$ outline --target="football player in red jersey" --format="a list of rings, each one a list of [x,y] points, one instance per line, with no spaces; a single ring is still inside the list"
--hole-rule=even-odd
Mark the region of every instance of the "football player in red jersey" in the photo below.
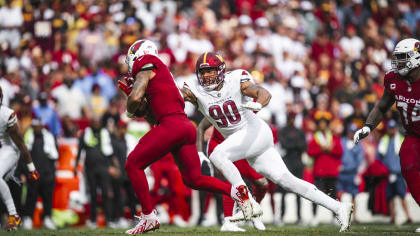
[[[246,159],[242,159],[234,162],[233,163],[237,168],[242,176],[253,184],[253,189],[252,191],[256,201],[260,203],[264,197],[268,189],[268,181],[265,177],[258,173],[251,167]],[[224,215],[225,219],[221,228],[221,231],[236,231],[243,232],[246,230],[239,227],[236,222],[230,222],[230,219],[232,216],[234,208],[234,201],[230,198],[226,196],[223,196],[223,201]],[[213,125],[204,117],[199,124],[197,128],[197,149],[201,158],[207,158],[204,154],[203,148],[204,132],[206,130]],[[211,137],[207,144],[207,156],[210,156],[214,149],[225,140],[221,133],[216,129],[214,129]],[[255,229],[260,230],[265,230],[265,226],[259,217],[253,217],[251,220]],[[227,179],[225,182],[228,183]]]
[[[144,169],[170,152],[174,157],[182,176],[183,182],[188,186],[194,189],[199,189],[232,196],[236,201],[249,219],[251,218],[252,208],[246,186],[238,186],[234,188],[216,178],[201,175],[200,162],[195,144],[196,140],[196,130],[184,112],[184,101],[167,66],[158,57],[157,47],[150,40],[139,40],[129,47],[126,62],[129,67],[130,78],[119,82],[119,87],[128,95],[127,102],[127,113],[128,117],[134,117],[138,114],[150,113],[157,125],[140,139],[139,143],[128,156],[125,168],[138,198],[142,206],[142,213],[136,226],[125,233],[130,234],[136,234],[143,233],[157,229],[160,225],[150,197],[149,188]],[[139,111],[139,108],[144,110],[149,112]]]
[[[357,131],[354,136],[354,142],[358,143],[360,139],[365,138],[382,120],[385,114],[395,102],[401,117],[406,132],[406,136],[400,150],[400,161],[402,173],[415,200],[420,206],[420,41],[412,38],[400,41],[396,46],[393,52],[392,65],[392,70],[385,75],[384,84],[385,89],[382,97],[370,113],[363,128]]]

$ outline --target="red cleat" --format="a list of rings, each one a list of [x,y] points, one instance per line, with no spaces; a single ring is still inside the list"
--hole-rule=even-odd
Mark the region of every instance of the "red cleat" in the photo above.
[[[136,216],[134,217],[138,219],[138,222],[135,227],[132,228],[126,231],[126,234],[134,235],[137,234],[145,233],[150,231],[154,231],[158,229],[159,229],[160,225],[158,218],[156,215],[156,210],[154,210],[148,215],[144,215],[143,212],[140,216]]]

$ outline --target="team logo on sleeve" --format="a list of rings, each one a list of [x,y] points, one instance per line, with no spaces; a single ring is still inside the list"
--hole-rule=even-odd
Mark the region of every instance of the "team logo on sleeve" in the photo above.
[[[391,83],[390,85],[390,89],[393,90],[397,89],[396,88],[396,84],[395,83]]]

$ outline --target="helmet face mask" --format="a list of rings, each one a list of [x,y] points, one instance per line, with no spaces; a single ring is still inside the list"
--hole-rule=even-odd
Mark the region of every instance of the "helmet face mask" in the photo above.
[[[218,80],[218,73],[216,68],[214,67],[206,67],[201,69],[200,69],[198,73],[200,84],[208,90],[212,90],[216,88],[220,83],[221,81]]]
[[[413,39],[404,39],[397,44],[392,54],[392,58],[391,62],[392,68],[395,71],[399,74],[403,76],[407,75],[410,71],[420,66],[420,41]]]
[[[138,40],[132,44],[128,50],[125,62],[128,66],[128,70],[129,74],[131,74],[134,62],[140,57],[147,54],[158,56],[158,51],[156,46],[152,41],[148,40]]]
[[[216,53],[211,53],[213,52],[208,53],[206,52],[199,57],[196,64],[196,74],[199,84],[205,89],[209,91],[213,90],[219,86],[224,80],[224,75],[226,64],[225,66],[224,60],[221,56]]]

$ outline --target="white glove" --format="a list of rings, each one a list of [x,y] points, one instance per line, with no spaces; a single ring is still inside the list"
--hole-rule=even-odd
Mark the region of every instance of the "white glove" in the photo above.
[[[258,111],[262,109],[262,104],[261,104],[257,102],[254,102],[250,101],[245,104],[241,104],[241,107],[244,108],[254,111]]]
[[[365,126],[364,127],[356,131],[356,133],[354,135],[354,143],[357,144],[358,144],[360,140],[366,137],[370,134],[371,130],[369,127]]]

